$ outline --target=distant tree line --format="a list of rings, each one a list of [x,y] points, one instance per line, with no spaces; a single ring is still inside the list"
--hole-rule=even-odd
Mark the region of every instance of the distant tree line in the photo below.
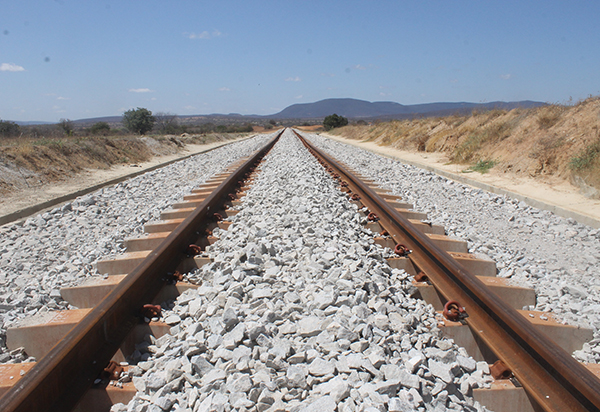
[[[219,124],[212,122],[193,124],[180,124],[178,116],[174,114],[159,112],[155,114],[143,107],[126,111],[123,115],[122,124],[111,124],[101,121],[90,124],[81,125],[69,119],[62,119],[56,124],[20,125],[14,122],[0,120],[0,138],[17,138],[21,137],[36,138],[88,137],[99,136],[123,136],[131,134],[178,135],[185,133],[192,134],[231,133],[249,133],[253,131],[253,123],[240,123]],[[273,128],[277,123],[273,119],[262,126],[266,128]]]
[[[136,110],[132,109],[124,113],[123,118],[123,124],[129,131],[139,134],[144,134],[150,131],[160,134],[179,134],[186,133],[195,134],[220,133],[243,133],[252,132],[253,128],[252,124],[248,123],[242,125],[238,124],[222,124],[204,123],[197,125],[181,125],[178,120],[178,116],[174,114],[160,112],[155,115],[147,109],[138,107]]]

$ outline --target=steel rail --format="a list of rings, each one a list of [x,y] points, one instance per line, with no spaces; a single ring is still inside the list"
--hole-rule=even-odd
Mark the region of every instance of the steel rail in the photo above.
[[[230,175],[202,203],[192,214],[188,217],[135,269],[121,281],[113,291],[109,294],[0,399],[0,412],[69,411],[74,408],[80,399],[110,360],[132,328],[140,322],[139,314],[142,305],[150,302],[165,284],[167,273],[172,273],[190,243],[194,243],[199,235],[197,231],[208,222],[213,212],[225,203],[226,198],[274,145],[284,131],[281,131]]]
[[[294,131],[312,153],[332,168],[348,183],[351,190],[361,196],[361,202],[371,211],[376,213],[382,225],[398,243],[404,244],[414,251],[409,258],[419,268],[425,272],[433,285],[448,300],[457,300],[465,307],[469,317],[465,320],[472,330],[512,371],[532,399],[546,412],[600,411],[600,380],[516,311],[507,305],[478,279],[437,246],[375,192],[333,158],[317,148]]]

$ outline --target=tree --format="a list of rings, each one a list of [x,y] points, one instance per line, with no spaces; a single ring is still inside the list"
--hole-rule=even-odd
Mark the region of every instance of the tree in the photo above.
[[[157,131],[162,134],[178,134],[182,128],[179,127],[177,115],[175,114],[159,112],[154,116],[156,121],[154,126]]]
[[[108,123],[106,122],[96,122],[89,129],[90,133],[95,134],[93,135],[100,134],[104,136],[106,136],[109,132],[110,134],[110,127]]]
[[[144,134],[152,129],[155,123],[155,119],[151,111],[145,108],[139,108],[133,109],[124,112],[122,122],[125,127],[131,132],[140,134],[140,135]]]
[[[68,119],[60,119],[59,127],[62,129],[67,136],[73,136],[74,130],[74,126],[72,121]]]
[[[331,129],[344,126],[348,124],[348,119],[342,116],[338,116],[338,115],[334,113],[334,114],[328,116],[324,118],[323,125],[326,131],[327,130],[331,130]]]
[[[21,131],[21,129],[19,125],[13,122],[0,120],[0,135],[4,137],[14,137],[20,135]]]

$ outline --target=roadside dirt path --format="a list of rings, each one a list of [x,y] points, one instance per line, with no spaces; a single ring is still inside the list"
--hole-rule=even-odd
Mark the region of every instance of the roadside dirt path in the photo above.
[[[563,180],[548,178],[543,180],[517,176],[499,172],[492,169],[485,175],[477,172],[467,171],[467,166],[449,163],[445,155],[441,153],[413,152],[398,150],[388,146],[384,147],[371,142],[353,140],[322,133],[323,136],[364,149],[369,151],[432,171],[458,181],[499,194],[505,194],[524,201],[530,205],[538,208],[548,210],[565,217],[571,217],[581,223],[600,228],[600,200],[592,199],[583,196],[578,188]]]

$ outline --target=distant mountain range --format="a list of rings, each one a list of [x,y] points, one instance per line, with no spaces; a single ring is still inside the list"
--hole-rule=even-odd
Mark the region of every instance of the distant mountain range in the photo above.
[[[298,104],[291,105],[280,112],[266,117],[286,119],[291,118],[320,118],[335,113],[342,116],[354,119],[361,118],[399,118],[447,115],[457,113],[463,113],[478,109],[482,110],[499,109],[508,110],[519,107],[524,108],[539,107],[547,104],[541,102],[529,101],[477,103],[460,102],[456,103],[434,103],[410,105],[404,105],[394,102],[371,102],[355,99],[341,98],[339,99],[326,99],[314,103]]]
[[[394,102],[372,102],[348,98],[331,98],[312,103],[294,104],[277,113],[270,115],[243,115],[234,113],[226,114],[194,115],[177,116],[184,123],[201,123],[210,121],[218,123],[230,121],[243,122],[264,119],[293,120],[321,119],[334,113],[351,119],[403,119],[417,117],[429,117],[468,113],[474,110],[484,110],[499,109],[510,110],[516,108],[529,108],[543,106],[547,103],[531,101],[477,103],[461,102],[445,102],[409,105],[404,105]],[[113,124],[121,122],[121,116],[108,116],[106,117],[92,118],[75,120],[75,124],[86,125],[101,121]],[[42,124],[45,122],[15,122],[22,125]]]

